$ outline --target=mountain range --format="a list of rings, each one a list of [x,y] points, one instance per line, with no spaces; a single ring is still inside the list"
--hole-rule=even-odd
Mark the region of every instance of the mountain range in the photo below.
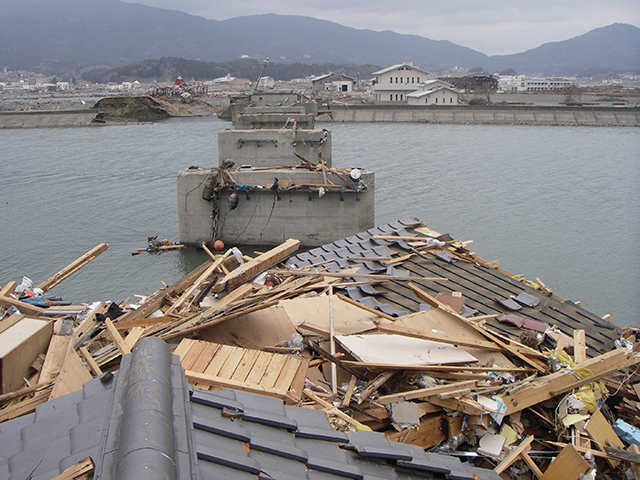
[[[270,58],[270,62],[284,64],[339,64],[387,66],[408,61],[427,71],[438,72],[457,67],[491,72],[511,69],[520,74],[552,76],[581,76],[601,73],[640,72],[640,28],[627,24],[615,24],[599,28],[568,40],[544,44],[537,48],[513,55],[490,56],[448,41],[437,41],[415,35],[400,34],[389,31],[362,30],[308,17],[270,14],[238,17],[223,21],[211,20],[179,12],[113,0],[0,0],[0,67],[61,75],[79,75],[95,68],[113,68],[150,59],[169,57],[208,62],[227,62],[246,57],[258,59]]]

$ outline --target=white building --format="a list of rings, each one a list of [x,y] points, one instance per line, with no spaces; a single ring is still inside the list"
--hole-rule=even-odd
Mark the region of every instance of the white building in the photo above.
[[[573,79],[559,78],[529,78],[523,75],[516,76],[500,76],[498,79],[498,91],[502,93],[517,92],[554,91],[563,90],[570,87],[575,81]]]
[[[352,92],[355,84],[355,79],[342,74],[330,73],[312,79],[312,93],[315,95],[323,91],[335,93],[348,93]]]
[[[420,83],[426,81],[429,74],[409,63],[403,63],[386,68],[373,73],[374,76],[373,89],[374,102],[379,104],[390,103],[407,103],[407,95],[417,90]]]
[[[420,84],[420,89],[414,92],[407,94],[407,105],[457,105],[459,100],[460,93],[450,85],[438,80],[434,80],[421,85]]]

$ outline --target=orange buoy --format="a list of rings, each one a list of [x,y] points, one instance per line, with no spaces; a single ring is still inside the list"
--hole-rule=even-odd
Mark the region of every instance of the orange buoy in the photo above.
[[[223,241],[218,239],[218,240],[215,241],[213,245],[214,250],[219,251],[220,251],[224,249],[224,245]]]

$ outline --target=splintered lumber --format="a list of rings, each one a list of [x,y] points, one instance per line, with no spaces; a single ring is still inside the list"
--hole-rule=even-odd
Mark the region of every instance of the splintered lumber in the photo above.
[[[387,439],[391,441],[416,445],[426,449],[434,446],[442,442],[447,439],[447,433],[443,425],[443,414],[434,414],[428,415],[422,418],[419,425],[416,427],[399,431],[391,430],[384,433]]]
[[[212,290],[215,294],[224,290],[231,291],[238,287],[254,276],[281,261],[296,251],[299,247],[301,241],[294,239],[289,239],[280,245],[252,259],[236,268],[215,284]]]
[[[494,471],[499,474],[502,473],[514,463],[522,453],[526,453],[530,450],[530,446],[535,437],[529,435],[526,439],[521,442],[519,446],[508,455],[499,465],[495,467]]]
[[[582,362],[587,359],[586,350],[586,335],[585,330],[580,329],[574,330],[573,335],[574,362],[577,364]]]
[[[161,307],[167,298],[178,294],[187,288],[212,264],[212,260],[208,260],[168,287],[162,289],[147,297],[141,305],[137,309],[129,311],[116,319],[115,324],[122,322],[124,324],[132,320],[146,318]]]
[[[382,373],[375,378],[359,395],[357,399],[357,403],[361,404],[364,402],[372,395],[394,375],[396,371],[391,370]]]
[[[109,244],[105,243],[101,243],[71,263],[36,287],[46,292],[94,259],[109,248]]]
[[[225,254],[213,262],[198,278],[164,314],[170,314],[177,310],[184,302],[191,298],[193,300],[192,294],[215,272],[233,252],[230,248]]]
[[[572,445],[566,445],[547,469],[540,480],[578,480],[583,473],[587,472],[590,466],[582,457]]]
[[[81,355],[89,367],[92,373],[96,377],[102,375],[102,371],[87,349],[83,346],[78,349],[78,351]]]
[[[81,480],[93,478],[94,467],[94,463],[90,457],[86,457],[86,458],[64,470],[61,474],[53,478],[52,480]]]
[[[0,405],[4,403],[19,397],[45,389],[53,387],[53,382],[49,382],[45,383],[40,383],[4,394],[0,395]]]
[[[0,297],[5,297],[13,293],[17,284],[17,282],[13,281],[9,281],[5,286],[0,289]]]
[[[597,380],[618,370],[640,363],[640,354],[631,352],[623,348],[619,348],[577,364],[577,368],[587,368],[592,374],[582,379],[577,379],[573,371],[566,371],[562,370],[545,376],[533,381],[525,388],[512,394],[500,397],[507,407],[506,416],[514,413],[564,393],[572,389]]]
[[[426,399],[430,397],[464,388],[469,388],[477,386],[477,380],[470,380],[451,384],[435,386],[388,395],[381,396],[376,399],[376,403],[385,404],[416,399]]]
[[[355,426],[357,430],[371,430],[370,428],[354,419],[340,410],[340,409],[332,405],[317,395],[307,388],[303,390],[304,397],[305,396],[322,406],[326,414],[330,415],[330,414],[338,416],[339,418],[348,423]]]
[[[362,278],[370,280],[383,281],[426,281],[441,282],[448,281],[448,278],[438,277],[419,277],[396,275],[374,274],[361,274],[355,273],[333,272],[320,271],[316,272],[312,271],[293,270],[279,269],[275,269],[271,272],[279,274],[286,274],[300,276],[320,276],[342,278]]]
[[[15,299],[11,297],[7,296],[0,296],[0,307],[7,309],[13,306],[17,308],[20,312],[26,315],[33,315],[33,316],[43,313],[44,309]]]
[[[127,345],[122,337],[116,328],[111,320],[107,318],[105,321],[105,325],[109,334],[114,342],[115,345],[121,354],[124,355],[131,353],[131,348]]]

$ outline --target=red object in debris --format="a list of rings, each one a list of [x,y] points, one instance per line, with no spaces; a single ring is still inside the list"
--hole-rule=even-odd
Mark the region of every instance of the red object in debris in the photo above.
[[[223,241],[219,240],[216,240],[213,245],[214,250],[219,251],[220,251],[224,249],[224,245]]]

